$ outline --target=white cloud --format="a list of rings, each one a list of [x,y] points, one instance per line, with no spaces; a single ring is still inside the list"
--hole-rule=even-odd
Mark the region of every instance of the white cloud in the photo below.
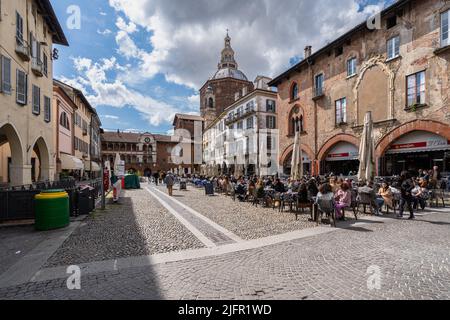
[[[127,24],[123,18],[122,17],[118,17],[116,21],[116,24],[117,28],[129,34],[131,34],[137,31],[137,27],[135,23],[131,22]]]
[[[117,11],[123,13],[130,22],[121,21],[119,29],[129,35],[128,26],[132,23],[143,28],[149,32],[151,49],[138,49],[132,39],[122,34],[117,36],[118,43],[121,48],[120,52],[126,56],[140,59],[140,66],[132,73],[136,76],[138,71],[141,77],[152,77],[158,73],[164,74],[167,80],[198,89],[215,71],[222,47],[226,29],[229,28],[240,69],[252,80],[259,74],[274,76],[288,68],[290,58],[303,54],[303,50],[306,45],[312,45],[315,50],[342,34],[365,19],[375,8],[380,9],[385,3],[381,0],[377,6],[367,6],[364,11],[359,11],[361,0],[319,0],[315,1],[305,0],[229,0],[225,1],[191,0],[168,1],[164,0],[109,0],[110,5]]]
[[[100,117],[106,118],[104,119],[118,120],[119,118],[118,116],[110,115],[103,115]]]
[[[98,34],[103,35],[108,35],[112,33],[113,32],[109,29],[106,29],[102,31],[98,29],[97,32]]]
[[[107,16],[107,13],[106,13],[102,11],[100,11],[99,14],[103,16]]]
[[[138,111],[139,114],[153,126],[159,126],[163,124],[170,124],[173,120],[174,115],[180,111],[168,103],[162,102],[145,95],[135,90],[128,88],[126,84],[116,78],[108,77],[107,72],[120,70],[122,67],[118,65],[116,58],[113,57],[109,59],[104,58],[95,63],[91,60],[86,58],[73,58],[75,68],[78,72],[78,76],[72,79],[61,79],[65,82],[81,89],[85,92],[86,97],[94,107],[104,105],[118,108],[131,107]]]

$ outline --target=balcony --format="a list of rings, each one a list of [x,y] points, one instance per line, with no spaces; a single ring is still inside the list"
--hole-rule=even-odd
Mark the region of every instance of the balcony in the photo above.
[[[34,57],[32,60],[31,67],[31,68],[33,72],[36,76],[41,77],[44,75],[44,69],[42,61],[39,59]]]
[[[29,61],[30,59],[30,52],[28,44],[25,40],[21,39],[20,38],[16,36],[16,46],[15,51],[23,61]]]
[[[254,107],[248,107],[242,112],[238,112],[233,115],[226,118],[225,123],[227,125],[234,123],[256,112]]]
[[[318,100],[322,98],[323,96],[324,98],[324,89],[322,88],[316,88],[314,91],[314,95],[313,100]]]

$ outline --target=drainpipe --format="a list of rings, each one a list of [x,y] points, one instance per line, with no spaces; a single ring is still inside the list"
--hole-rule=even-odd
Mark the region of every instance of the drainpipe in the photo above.
[[[317,113],[318,109],[316,100],[312,100],[314,101],[314,155],[315,159],[312,159],[313,163],[313,166],[311,174],[316,175],[320,173],[319,163],[319,159],[317,159],[318,155],[318,118]],[[313,96],[314,94],[315,87],[314,79],[314,74],[312,66],[312,62],[310,58],[308,56],[307,60],[311,78],[312,90]]]

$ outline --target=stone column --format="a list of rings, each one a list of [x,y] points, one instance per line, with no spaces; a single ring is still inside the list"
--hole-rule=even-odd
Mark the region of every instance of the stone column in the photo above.
[[[10,175],[11,185],[14,186],[27,185],[32,183],[31,176],[31,172],[32,166],[30,165],[17,165],[11,164],[10,167]]]

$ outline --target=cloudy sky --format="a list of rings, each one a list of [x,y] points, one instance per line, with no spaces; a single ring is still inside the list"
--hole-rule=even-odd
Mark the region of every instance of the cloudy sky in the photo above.
[[[55,64],[54,77],[83,90],[100,115],[104,129],[137,130],[164,134],[170,129],[174,114],[178,112],[197,114],[199,107],[198,89],[215,73],[226,32],[229,28],[233,47],[241,70],[252,80],[258,75],[275,76],[303,57],[304,46],[311,45],[316,50],[362,21],[369,15],[390,4],[392,0],[179,0],[53,0],[52,3],[70,43],[70,47],[59,47],[59,59]],[[71,4],[79,7],[81,14],[80,29],[70,28]]]

